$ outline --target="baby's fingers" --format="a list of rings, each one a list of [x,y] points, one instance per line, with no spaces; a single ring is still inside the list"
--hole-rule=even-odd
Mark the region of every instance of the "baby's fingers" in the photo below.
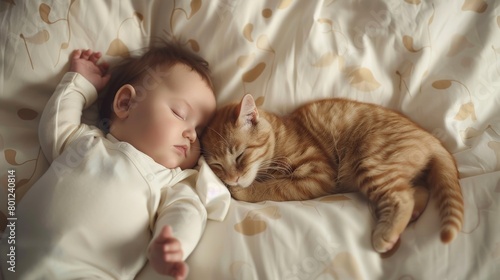
[[[182,262],[175,264],[173,271],[173,275],[170,275],[175,277],[175,280],[182,280],[186,279],[187,276],[189,271],[189,268],[187,264],[183,262]]]
[[[73,59],[79,59],[82,53],[82,50],[78,49],[76,49],[72,52],[71,57]]]
[[[81,58],[87,60],[89,60],[89,58],[92,54],[93,52],[89,49],[86,50],[81,53],[80,59]]]
[[[101,57],[101,53],[99,52],[95,52],[91,54],[89,58],[89,60],[95,64],[97,64],[97,62],[100,58]]]
[[[168,251],[170,252],[166,252],[163,257],[165,262],[171,263],[182,262],[183,260],[183,255],[182,251]]]

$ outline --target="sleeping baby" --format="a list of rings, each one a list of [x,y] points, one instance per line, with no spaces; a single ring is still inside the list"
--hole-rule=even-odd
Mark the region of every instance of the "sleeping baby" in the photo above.
[[[142,56],[128,59],[109,75],[106,63],[97,63],[102,54],[88,50],[75,50],[70,57],[70,67],[47,104],[42,115],[39,128],[40,143],[46,158],[52,163],[48,170],[23,198],[17,210],[16,247],[16,272],[7,271],[2,253],[2,274],[9,279],[133,279],[148,260],[157,273],[183,280],[189,271],[185,260],[197,245],[205,226],[207,213],[193,187],[197,171],[190,169],[195,166],[201,153],[198,137],[214,113],[216,104],[207,62],[179,46],[173,44],[159,48],[152,48]],[[82,110],[96,101],[97,95],[106,85],[101,110],[102,124],[106,124],[105,131],[81,122]],[[1,242],[1,251],[5,252],[9,245],[4,237]]]

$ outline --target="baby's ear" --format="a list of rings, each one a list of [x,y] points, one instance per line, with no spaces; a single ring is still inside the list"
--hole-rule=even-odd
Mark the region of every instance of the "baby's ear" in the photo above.
[[[136,94],[135,88],[131,84],[126,84],[119,89],[116,94],[113,103],[113,110],[118,119],[124,119],[128,117],[130,109],[133,105]]]
[[[237,124],[241,126],[244,126],[249,124],[252,125],[256,123],[257,123],[259,115],[255,102],[251,94],[246,94],[242,99],[238,107],[237,114],[238,114],[237,119]]]

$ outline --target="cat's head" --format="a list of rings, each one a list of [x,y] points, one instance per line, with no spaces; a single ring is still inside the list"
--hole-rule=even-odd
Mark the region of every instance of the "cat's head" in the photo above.
[[[203,154],[207,162],[216,175],[227,185],[232,186],[248,187],[255,179],[260,171],[266,168],[273,153],[275,140],[273,130],[271,124],[260,115],[252,96],[248,94],[244,96],[239,104],[228,105],[219,109],[205,131],[201,138],[202,148]]]

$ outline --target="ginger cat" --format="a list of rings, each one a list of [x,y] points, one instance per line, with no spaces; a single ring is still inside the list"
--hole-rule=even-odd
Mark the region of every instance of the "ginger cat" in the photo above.
[[[374,204],[378,221],[372,236],[372,245],[377,252],[386,252],[392,248],[412,217],[415,203],[414,194],[417,179],[425,179],[440,207],[441,225],[441,239],[443,243],[451,242],[461,229],[463,221],[463,201],[456,164],[452,156],[435,137],[407,118],[396,112],[376,105],[341,99],[329,99],[312,102],[302,106],[290,114],[282,117],[257,108],[251,95],[246,94],[239,104],[228,105],[218,110],[201,139],[204,156],[214,172],[228,187],[233,197],[238,200],[253,202],[269,200],[278,201],[305,200],[336,193],[360,191]]]

